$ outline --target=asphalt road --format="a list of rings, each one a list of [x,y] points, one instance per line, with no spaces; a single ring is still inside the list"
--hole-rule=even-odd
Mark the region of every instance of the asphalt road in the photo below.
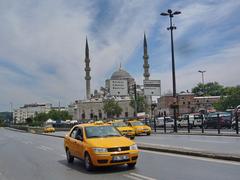
[[[183,135],[163,134],[151,134],[151,136],[146,136],[144,135],[140,136],[136,136],[135,141],[141,143],[149,144],[154,145],[159,145],[168,147],[169,146],[177,148],[182,148],[195,150],[200,151],[204,151],[222,153],[233,154],[240,155],[240,137],[222,136],[212,136],[190,135]],[[53,134],[63,136],[68,132],[61,131],[60,132],[56,132]]]
[[[157,152],[141,151],[139,160],[135,170],[129,170],[124,166],[109,168],[99,168],[95,171],[90,173],[85,171],[81,161],[77,160],[71,165],[67,164],[63,146],[63,139],[54,137],[44,136],[34,134],[17,132],[0,128],[0,180],[71,180],[77,180],[81,179],[85,180],[100,179],[113,180],[129,179],[152,180],[156,179],[163,180],[200,180],[204,179],[215,180],[222,180],[239,179],[240,175],[240,163],[236,162],[224,161],[202,158],[195,157],[161,153]]]

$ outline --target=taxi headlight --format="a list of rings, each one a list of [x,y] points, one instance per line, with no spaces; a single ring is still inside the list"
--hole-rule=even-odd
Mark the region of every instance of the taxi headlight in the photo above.
[[[130,146],[130,150],[138,150],[138,148],[136,144]]]
[[[93,148],[93,150],[95,153],[99,153],[108,152],[106,148]]]

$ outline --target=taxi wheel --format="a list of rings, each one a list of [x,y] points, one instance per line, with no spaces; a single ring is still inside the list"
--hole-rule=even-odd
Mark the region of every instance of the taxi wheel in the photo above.
[[[137,163],[129,163],[127,164],[129,169],[134,169],[136,164]]]
[[[149,133],[151,132],[147,133],[148,137],[151,133]]]
[[[90,157],[88,153],[86,153],[85,156],[84,161],[84,165],[86,170],[89,171],[93,170],[94,166],[93,165]]]
[[[135,136],[134,137],[130,137],[131,140],[134,140]]]
[[[69,150],[67,148],[66,150],[66,154],[68,163],[73,163],[74,159],[75,158],[71,155]]]

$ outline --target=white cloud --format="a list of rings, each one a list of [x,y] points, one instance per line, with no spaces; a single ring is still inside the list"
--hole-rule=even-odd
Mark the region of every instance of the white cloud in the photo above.
[[[8,66],[4,70],[0,79],[0,83],[5,85],[1,90],[1,100],[6,104],[12,102],[18,105],[26,103],[41,101],[56,103],[59,99],[66,104],[78,98],[83,98],[85,94],[84,65],[84,54],[85,38],[88,34],[91,61],[92,89],[104,85],[104,81],[108,72],[121,62],[125,63],[138,45],[142,38],[144,30],[149,31],[151,26],[155,23],[158,13],[156,9],[159,2],[149,3],[145,1],[119,1],[115,3],[110,3],[110,9],[118,9],[117,14],[110,11],[108,15],[113,17],[113,22],[104,22],[104,19],[97,17],[99,11],[105,11],[104,7],[99,8],[94,2],[84,1],[74,1],[70,2],[62,0],[48,1],[15,1],[0,2],[0,18],[1,22],[0,35],[0,61],[8,61]],[[102,27],[101,31],[95,32],[93,30],[94,24],[106,23],[106,27]],[[22,75],[22,71],[31,75],[31,83],[26,79],[26,75]],[[11,69],[11,64],[16,67]],[[16,68],[21,71],[16,72]],[[144,21],[147,17],[148,21]]]

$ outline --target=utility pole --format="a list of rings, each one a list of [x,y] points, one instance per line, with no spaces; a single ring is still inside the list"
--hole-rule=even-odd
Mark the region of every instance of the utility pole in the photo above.
[[[200,70],[197,72],[201,73],[202,77],[203,90],[202,88],[203,92],[203,95],[205,93],[205,89],[204,84],[205,86],[204,81],[204,73],[207,71],[203,70],[203,71]]]
[[[173,108],[174,120],[174,132],[177,132],[177,119],[176,115],[177,105],[176,88],[176,84],[175,71],[175,67],[174,50],[173,34],[173,30],[177,29],[176,28],[176,26],[173,26],[172,23],[172,17],[173,19],[174,15],[178,15],[182,13],[180,11],[176,11],[174,12],[170,9],[167,10],[169,11],[160,14],[160,15],[165,16],[169,16],[170,20],[170,27],[167,28],[167,30],[170,30],[171,36],[171,47],[172,63],[172,71],[173,87],[173,95],[174,103],[172,107]]]
[[[138,111],[137,104],[137,95],[136,84],[134,84],[134,107],[135,117],[137,117],[137,109]]]

